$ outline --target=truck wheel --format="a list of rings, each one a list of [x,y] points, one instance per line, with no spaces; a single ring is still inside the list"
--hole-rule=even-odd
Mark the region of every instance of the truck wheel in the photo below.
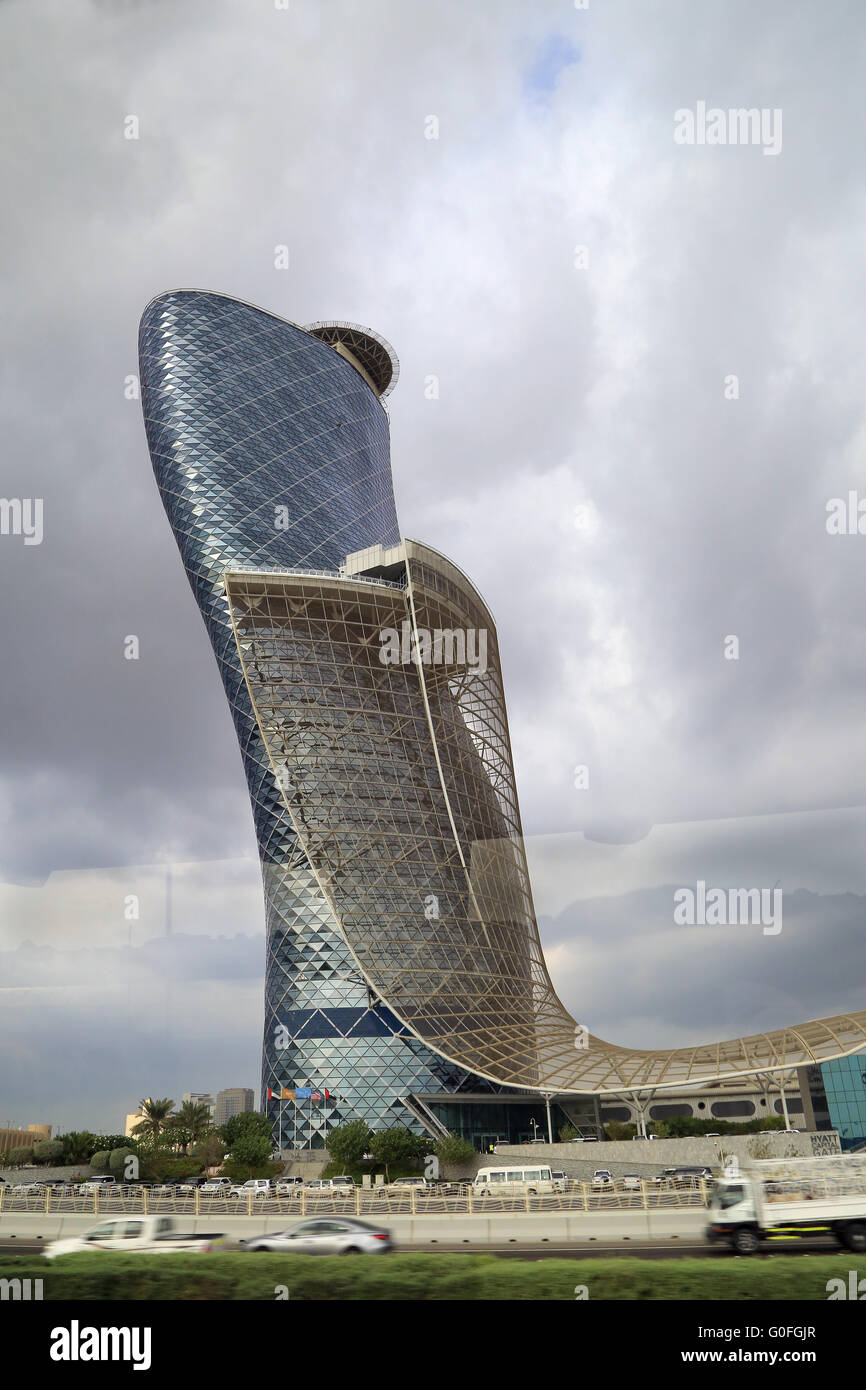
[[[759,1250],[760,1241],[756,1231],[749,1229],[738,1230],[733,1236],[731,1243],[734,1251],[741,1255],[753,1255]]]
[[[844,1228],[842,1236],[846,1248],[853,1252],[858,1253],[866,1252],[866,1225],[859,1223],[853,1223]]]

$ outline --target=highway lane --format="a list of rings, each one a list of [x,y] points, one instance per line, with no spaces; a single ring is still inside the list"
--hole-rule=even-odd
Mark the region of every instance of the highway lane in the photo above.
[[[489,1245],[430,1243],[419,1245],[398,1244],[397,1249],[402,1253],[449,1254],[488,1254],[503,1258],[535,1261],[547,1258],[586,1259],[618,1257],[635,1257],[651,1260],[666,1260],[686,1258],[731,1259],[739,1258],[726,1248],[705,1243],[675,1240],[646,1242],[621,1240],[572,1243],[553,1242],[493,1244]],[[805,1256],[809,1254],[843,1254],[835,1240],[816,1240],[775,1242],[756,1256],[744,1258],[762,1259],[774,1254]],[[36,1238],[23,1237],[0,1239],[0,1258],[40,1255],[47,1241]],[[230,1251],[240,1248],[232,1242],[223,1247]]]

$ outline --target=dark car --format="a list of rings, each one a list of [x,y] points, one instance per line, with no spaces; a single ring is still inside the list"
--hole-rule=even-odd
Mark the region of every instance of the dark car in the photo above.
[[[675,1189],[681,1189],[697,1187],[699,1180],[712,1181],[712,1170],[706,1166],[683,1166],[664,1170],[652,1181],[657,1185]]]

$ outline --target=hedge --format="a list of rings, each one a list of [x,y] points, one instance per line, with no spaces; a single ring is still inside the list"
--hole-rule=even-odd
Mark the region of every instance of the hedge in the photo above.
[[[827,1280],[841,1277],[847,1285],[849,1270],[855,1269],[859,1278],[866,1276],[866,1259],[848,1254],[804,1257],[779,1255],[750,1259],[719,1258],[652,1261],[630,1258],[563,1260],[553,1257],[540,1260],[500,1259],[490,1255],[392,1254],[381,1256],[310,1257],[265,1253],[217,1252],[211,1255],[129,1255],[89,1252],[49,1261],[36,1257],[0,1258],[0,1278],[42,1278],[45,1301],[184,1300],[188,1301],[275,1300],[277,1286],[285,1286],[292,1301],[575,1300],[575,1286],[586,1284],[590,1301],[620,1300],[687,1301],[827,1301]]]

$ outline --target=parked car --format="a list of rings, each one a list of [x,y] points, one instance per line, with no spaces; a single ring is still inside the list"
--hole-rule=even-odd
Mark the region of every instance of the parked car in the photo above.
[[[194,1195],[195,1191],[204,1184],[194,1179],[182,1179],[177,1182],[175,1189],[177,1195],[184,1196],[189,1196]]]
[[[598,1142],[598,1136],[578,1136],[569,1142],[575,1143]]]
[[[270,1233],[241,1242],[241,1248],[247,1252],[270,1251],[316,1254],[382,1254],[392,1249],[393,1243],[389,1230],[356,1219],[339,1217],[339,1219],[313,1219],[280,1233]]]
[[[673,1189],[682,1189],[696,1187],[699,1180],[712,1181],[712,1170],[705,1166],[666,1168],[652,1180],[657,1185]]]
[[[563,1193],[567,1191],[568,1180],[564,1171],[552,1170],[551,1177],[555,1191]]]
[[[88,1178],[79,1185],[78,1191],[80,1195],[86,1195],[98,1189],[100,1189],[119,1186],[118,1185],[115,1177],[110,1175],[99,1175]]]
[[[274,1195],[275,1186],[273,1180],[268,1178],[253,1178],[231,1187],[231,1195],[245,1197],[252,1193],[256,1198]]]
[[[623,1188],[627,1190],[640,1190],[641,1184],[641,1177],[637,1174],[624,1174],[621,1180]]]
[[[279,1179],[276,1184],[276,1196],[299,1196],[303,1188],[303,1179],[298,1176],[292,1176]]]
[[[423,1177],[419,1176],[413,1176],[396,1179],[389,1186],[394,1189],[415,1189],[424,1190],[431,1186],[431,1182]]]
[[[592,1187],[597,1188],[607,1187],[613,1185],[613,1178],[610,1170],[603,1169],[599,1169],[594,1171],[591,1182]]]
[[[230,1179],[226,1177],[210,1178],[200,1189],[202,1196],[214,1197],[215,1196],[227,1196],[233,1185]]]
[[[355,1188],[352,1179],[345,1176],[341,1176],[336,1178],[312,1180],[305,1182],[303,1186],[305,1192],[312,1196],[339,1196],[348,1197],[354,1194]]]

